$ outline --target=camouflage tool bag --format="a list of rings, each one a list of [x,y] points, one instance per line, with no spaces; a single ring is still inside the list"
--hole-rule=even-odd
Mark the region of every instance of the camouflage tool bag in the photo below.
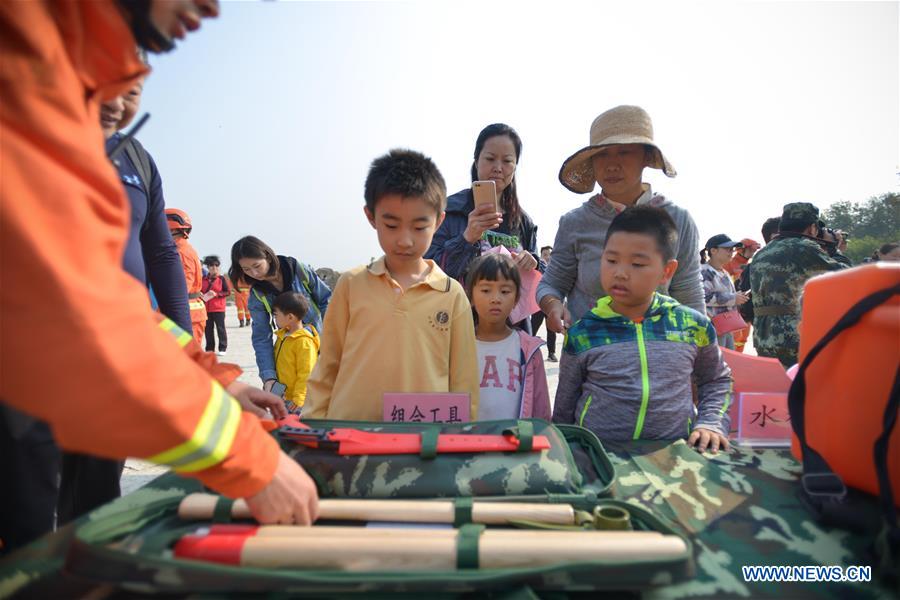
[[[369,422],[305,420],[305,424],[314,429],[349,428],[373,432],[422,434],[423,450],[421,454],[344,456],[330,450],[311,448],[282,438],[282,448],[309,472],[323,497],[387,498],[494,497],[533,499],[555,502],[597,498],[605,494],[614,477],[612,466],[599,441],[592,433],[579,427],[554,425],[539,419],[522,419],[450,424]],[[438,434],[499,435],[512,434],[529,446],[528,440],[542,435],[550,440],[550,450],[529,452],[437,453],[433,450]]]
[[[67,572],[93,582],[110,582],[121,590],[170,594],[210,594],[218,596],[272,593],[324,597],[339,595],[408,594],[447,598],[489,591],[536,597],[535,592],[588,592],[600,590],[637,590],[675,583],[693,577],[693,550],[689,538],[644,508],[630,503],[606,498],[615,477],[614,468],[594,433],[576,426],[555,426],[537,419],[522,421],[503,421],[437,425],[307,421],[313,428],[350,427],[378,431],[410,432],[429,427],[443,432],[494,435],[513,429],[517,435],[546,435],[551,447],[545,451],[422,456],[338,456],[331,452],[303,449],[284,439],[281,445],[313,473],[324,496],[371,498],[451,498],[457,511],[452,526],[459,536],[456,569],[328,570],[309,568],[265,568],[175,558],[173,549],[180,538],[232,522],[232,501],[220,498],[210,519],[188,522],[177,517],[178,506],[187,495],[204,490],[199,482],[170,473],[84,517],[66,559]],[[479,533],[486,526],[473,524],[473,495],[476,502],[519,501],[569,504],[579,512],[595,519],[549,528],[582,531],[607,528],[599,525],[601,512],[611,509],[630,514],[630,528],[638,532],[657,532],[684,540],[684,552],[664,558],[637,556],[571,561],[543,566],[486,568],[478,566]],[[548,528],[535,523],[518,522],[516,528]],[[310,541],[309,554],[316,554],[315,542]],[[505,527],[489,525],[487,531]],[[344,524],[323,522],[316,526]]]

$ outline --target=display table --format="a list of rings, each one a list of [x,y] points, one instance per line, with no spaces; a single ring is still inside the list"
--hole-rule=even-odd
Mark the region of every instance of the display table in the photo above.
[[[642,505],[686,531],[694,542],[696,577],[689,582],[657,588],[642,595],[647,598],[890,598],[891,592],[879,584],[874,573],[872,582],[745,582],[741,569],[745,566],[805,565],[843,567],[873,564],[869,554],[872,538],[840,530],[828,530],[813,522],[797,496],[800,467],[787,450],[737,448],[715,455],[701,455],[680,441],[675,443],[649,442],[604,445],[618,471],[612,493],[615,498]],[[151,597],[137,589],[83,580],[65,570],[66,556],[71,547],[75,523],[45,537],[0,562],[0,597],[66,598],[87,596],[109,598]],[[124,503],[133,506],[171,493],[197,489],[197,483],[168,473],[135,492],[83,518],[98,521]],[[875,523],[878,516],[878,505],[872,500],[866,505]],[[432,597],[441,597],[440,589]]]

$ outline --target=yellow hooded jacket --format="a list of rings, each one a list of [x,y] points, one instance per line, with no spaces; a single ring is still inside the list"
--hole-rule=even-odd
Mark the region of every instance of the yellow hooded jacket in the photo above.
[[[299,408],[304,404],[307,390],[307,381],[317,360],[320,343],[320,338],[314,326],[310,325],[305,325],[293,332],[289,332],[282,327],[275,332],[277,338],[274,349],[277,379],[286,386],[285,400]]]

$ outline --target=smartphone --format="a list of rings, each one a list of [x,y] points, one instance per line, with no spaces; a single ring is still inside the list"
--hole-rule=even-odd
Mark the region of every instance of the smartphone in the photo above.
[[[499,212],[499,206],[497,198],[495,181],[491,180],[485,181],[474,181],[472,185],[474,200],[474,204],[476,208],[485,204],[489,204],[493,206],[495,212]]]
[[[272,386],[271,393],[275,395],[283,398],[286,391],[286,385],[280,382],[276,381]]]

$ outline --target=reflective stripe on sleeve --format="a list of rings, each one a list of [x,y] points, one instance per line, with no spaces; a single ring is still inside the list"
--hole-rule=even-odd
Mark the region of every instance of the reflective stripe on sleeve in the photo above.
[[[157,325],[163,330],[168,332],[174,336],[179,346],[183,348],[193,339],[191,334],[186,332],[171,320],[167,318],[165,318]]]
[[[218,383],[212,381],[212,393],[204,411],[190,439],[173,448],[146,459],[151,462],[169,465],[179,472],[194,472],[210,467],[224,460],[231,447],[240,421],[241,409],[236,400],[226,393]]]

